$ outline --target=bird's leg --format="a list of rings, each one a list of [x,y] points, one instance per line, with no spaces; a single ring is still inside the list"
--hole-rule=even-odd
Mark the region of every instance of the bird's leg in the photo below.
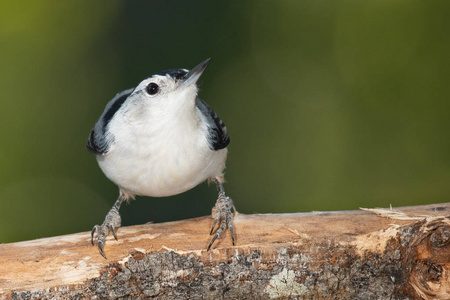
[[[234,213],[236,210],[233,203],[232,199],[226,196],[222,184],[221,178],[217,177],[212,180],[215,182],[218,192],[218,197],[217,201],[215,205],[215,216],[212,228],[210,234],[213,234],[214,229],[217,223],[220,223],[217,230],[208,246],[207,250],[209,250],[215,240],[221,236],[222,232],[228,228],[230,231],[233,245],[235,244],[234,240],[233,219],[232,208]]]
[[[105,244],[105,240],[109,233],[111,232],[117,241],[117,238],[115,232],[121,225],[121,218],[119,212],[120,207],[122,203],[126,199],[123,193],[121,192],[117,200],[111,209],[106,216],[104,221],[102,225],[95,225],[91,232],[91,242],[94,246],[94,234],[96,233],[98,248],[101,255],[106,259],[106,257],[103,251],[103,248]]]

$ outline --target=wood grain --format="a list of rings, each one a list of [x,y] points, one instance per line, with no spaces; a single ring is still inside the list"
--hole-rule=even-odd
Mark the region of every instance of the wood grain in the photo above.
[[[212,217],[205,217],[166,223],[123,227],[117,232],[118,242],[109,236],[105,247],[106,261],[98,252],[97,248],[91,245],[89,232],[0,245],[0,295],[3,299],[60,298],[147,298],[170,299],[177,298],[236,299],[304,297],[310,299],[450,299],[450,219],[450,203],[400,208],[393,210],[318,212],[287,214],[237,215],[234,222],[236,230],[236,246],[232,247],[229,231],[207,252]]]

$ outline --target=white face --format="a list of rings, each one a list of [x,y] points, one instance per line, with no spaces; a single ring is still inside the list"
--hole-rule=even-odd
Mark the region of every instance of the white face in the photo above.
[[[169,115],[173,114],[177,115],[185,111],[195,107],[195,100],[198,90],[196,84],[185,85],[181,86],[184,80],[178,80],[168,75],[155,75],[142,81],[136,88],[126,101],[127,109],[127,117],[136,121],[146,119],[150,117]]]
[[[177,82],[175,79],[170,76],[154,75],[153,76],[144,80],[136,87],[135,92],[142,92],[148,98],[160,99],[166,97],[171,93],[176,90],[178,86],[180,81]]]

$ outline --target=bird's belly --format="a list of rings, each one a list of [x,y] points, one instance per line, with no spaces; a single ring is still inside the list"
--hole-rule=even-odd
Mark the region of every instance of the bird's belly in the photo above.
[[[113,152],[97,157],[99,165],[107,177],[121,188],[133,194],[145,196],[159,197],[175,195],[186,191],[192,188],[211,177],[222,176],[225,165],[227,153],[227,149],[223,149],[218,151],[204,150],[200,152],[191,152],[180,149],[176,149],[176,151],[148,151],[153,155],[148,155],[145,153],[139,153],[135,151]]]

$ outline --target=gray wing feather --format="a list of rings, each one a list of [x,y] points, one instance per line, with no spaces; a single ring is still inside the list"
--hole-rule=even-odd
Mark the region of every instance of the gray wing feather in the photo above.
[[[117,94],[106,106],[104,111],[97,122],[94,127],[91,131],[88,139],[86,145],[87,149],[96,154],[104,154],[108,152],[109,146],[111,142],[111,138],[107,139],[107,127],[110,121],[134,89],[129,89]]]

